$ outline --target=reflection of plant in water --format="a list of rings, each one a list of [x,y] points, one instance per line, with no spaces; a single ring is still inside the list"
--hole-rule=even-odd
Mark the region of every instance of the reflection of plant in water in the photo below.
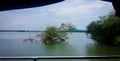
[[[24,42],[29,41],[31,42],[36,41],[32,36],[31,38],[31,34],[29,32],[25,32],[28,34],[26,34],[27,36],[28,37],[23,40]]]
[[[53,43],[46,44],[44,45],[45,53],[48,55],[57,55],[64,56],[69,55],[70,56],[75,54],[73,53],[77,53],[73,50],[75,50],[73,46],[74,45],[70,45],[69,42],[61,42],[57,43],[59,42],[55,42]]]
[[[25,41],[31,41],[31,42],[35,40],[33,38],[29,38],[27,39],[22,40]]]
[[[109,56],[114,55],[119,55],[120,53],[119,51],[120,49],[119,45],[118,47],[109,45],[101,44],[102,45],[98,44],[87,44],[86,47],[86,52],[88,56],[107,56],[105,55]],[[94,61],[120,61],[120,59],[91,59]]]
[[[68,24],[62,23],[59,27],[53,26],[48,26],[45,31],[46,32],[41,33],[43,34],[39,34],[36,36],[40,37],[43,42],[47,44],[58,41],[66,41],[64,40],[68,39],[68,34],[71,33],[66,31],[69,31],[76,30],[75,26],[69,23]]]

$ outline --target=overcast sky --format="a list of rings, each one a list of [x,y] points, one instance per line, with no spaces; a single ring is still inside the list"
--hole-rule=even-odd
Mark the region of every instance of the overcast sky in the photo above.
[[[99,18],[99,16],[103,16],[108,14],[109,12],[114,11],[112,4],[110,2],[106,2],[97,0],[65,0],[65,1],[58,3],[50,5],[39,7],[23,9],[16,10],[2,11],[0,13],[0,30],[44,30],[45,28],[45,27],[53,25],[51,26],[57,26],[61,24],[62,23],[71,23],[75,25],[78,29],[86,29],[86,26],[92,21],[98,20]]]

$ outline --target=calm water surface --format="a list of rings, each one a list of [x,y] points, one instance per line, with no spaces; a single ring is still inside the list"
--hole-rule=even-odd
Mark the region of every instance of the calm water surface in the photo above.
[[[99,45],[93,42],[95,41],[92,40],[87,38],[86,34],[84,33],[72,33],[74,34],[70,35],[69,34],[70,38],[64,42],[57,43],[53,44],[45,44],[40,41],[40,38],[37,38],[35,37],[38,32],[0,32],[0,56],[82,56],[99,55],[120,55],[120,48],[118,47],[109,46],[105,45]],[[33,41],[25,41],[23,40],[27,39],[29,38],[33,38],[35,40]]]

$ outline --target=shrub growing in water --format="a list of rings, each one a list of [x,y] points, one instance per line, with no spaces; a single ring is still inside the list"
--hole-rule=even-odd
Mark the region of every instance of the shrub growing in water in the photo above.
[[[100,20],[91,22],[87,27],[87,34],[89,34],[92,39],[93,39],[98,43],[106,44],[115,45],[120,45],[120,18],[115,16],[116,15],[111,14],[107,16],[100,17]]]
[[[44,43],[47,44],[57,41],[64,41],[68,38],[68,34],[72,32],[66,32],[69,31],[76,30],[75,26],[69,23],[68,24],[62,23],[59,27],[53,26],[48,26],[45,31],[46,32],[44,32],[41,34],[40,35],[41,38]]]

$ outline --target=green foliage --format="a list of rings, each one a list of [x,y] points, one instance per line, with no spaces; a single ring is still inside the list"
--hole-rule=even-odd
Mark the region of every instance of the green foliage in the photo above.
[[[53,26],[51,26],[47,27],[47,29],[45,31],[46,37],[50,37],[54,38],[58,36],[58,32],[57,34],[58,29],[57,28]]]
[[[120,45],[120,18],[115,16],[116,15],[111,14],[107,16],[100,17],[100,20],[91,22],[87,27],[87,34],[89,34],[91,38],[95,40],[96,42],[105,44],[116,45]]]
[[[75,26],[69,23],[68,24],[62,23],[59,27],[53,26],[48,26],[45,31],[45,33],[44,31],[41,35],[41,37],[45,44],[46,42],[46,41],[50,43],[54,41],[59,41],[57,40],[61,41],[66,40],[68,38],[68,34],[70,34],[66,31],[69,31],[76,30]],[[50,40],[47,40],[48,39]]]

